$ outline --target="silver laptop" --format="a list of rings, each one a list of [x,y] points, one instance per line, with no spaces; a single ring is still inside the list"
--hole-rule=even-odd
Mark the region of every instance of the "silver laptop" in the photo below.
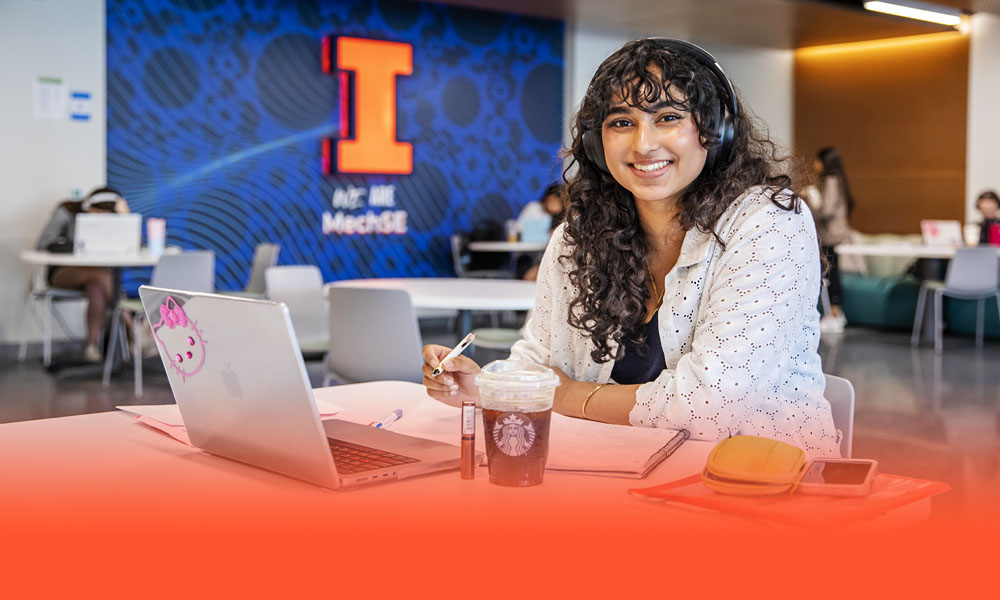
[[[135,213],[123,214],[99,214],[81,213],[76,216],[74,231],[74,254],[85,256],[133,256],[139,254],[140,248],[142,216]]]
[[[459,447],[338,420],[320,420],[287,307],[282,303],[143,286],[138,290],[175,398],[192,444],[207,452],[335,489],[459,468]]]
[[[951,220],[929,220],[925,219],[920,222],[923,242],[925,245],[938,246],[958,247],[964,245],[964,240],[962,226],[959,221]]]

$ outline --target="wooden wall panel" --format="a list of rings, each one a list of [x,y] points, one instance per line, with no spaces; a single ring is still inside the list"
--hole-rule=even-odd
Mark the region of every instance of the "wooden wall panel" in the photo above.
[[[867,233],[918,233],[921,218],[964,220],[964,201],[969,44],[967,35],[946,33],[888,40],[799,49],[795,54],[795,146],[799,156],[811,159],[822,146],[836,146],[842,154],[856,204],[851,220],[852,227]]]

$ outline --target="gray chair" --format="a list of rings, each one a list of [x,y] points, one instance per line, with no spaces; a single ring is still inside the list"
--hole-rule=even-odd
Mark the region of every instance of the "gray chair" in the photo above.
[[[922,285],[919,293],[910,344],[915,347],[919,345],[922,326],[925,315],[927,295],[933,294],[933,308],[934,346],[937,353],[942,352],[943,314],[943,297],[948,297],[977,301],[976,342],[977,347],[982,347],[985,324],[985,299],[993,297],[997,302],[1000,315],[1000,275],[997,248],[990,246],[959,248],[948,265],[944,282],[936,281],[925,281]]]
[[[22,333],[19,346],[18,361],[23,363],[26,359],[29,330],[31,320],[27,318],[27,313],[32,313],[35,321],[39,322],[39,316],[37,304],[41,300],[43,307],[40,324],[43,338],[43,346],[42,361],[44,366],[51,365],[52,331],[53,318],[57,321],[63,330],[68,333],[72,331],[55,307],[57,303],[69,301],[80,301],[86,299],[82,291],[49,287],[46,278],[47,271],[46,267],[37,267],[26,292],[22,325]]]
[[[853,450],[853,434],[855,399],[855,391],[851,382],[847,379],[831,375],[825,375],[826,385],[824,396],[830,404],[835,428],[841,432],[840,448],[842,457],[851,459]]]
[[[191,292],[213,292],[215,276],[215,256],[212,251],[202,250],[163,255],[153,270],[150,285],[157,287],[176,289]],[[116,347],[120,344],[123,359],[128,360],[128,347],[125,329],[126,325],[125,314],[132,314],[132,360],[134,365],[135,387],[135,397],[139,398],[143,395],[142,376],[142,340],[146,316],[141,302],[138,298],[120,301],[114,310],[108,348],[106,353],[102,383],[104,388],[108,388]]]
[[[341,383],[349,383],[384,380],[395,380],[417,382],[422,380],[422,341],[414,308],[408,292],[401,290],[330,286],[329,291],[329,349],[326,363],[328,371],[323,384],[328,386],[333,379]]]
[[[315,358],[325,353],[328,345],[328,311],[323,292],[323,278],[319,269],[312,265],[272,266],[265,271],[265,279],[268,298],[285,304],[289,312],[296,337],[303,355],[307,358]]]
[[[262,243],[256,247],[252,261],[250,276],[247,284],[245,288],[239,295],[246,297],[257,297],[262,298],[266,296],[266,286],[265,273],[268,268],[274,267],[277,263],[278,256],[280,251],[280,245],[272,243]]]
[[[497,269],[469,269],[467,268],[470,263],[471,255],[467,247],[468,241],[467,237],[462,234],[453,234],[450,239],[451,243],[451,249],[454,269],[457,277],[485,278],[508,279],[513,278],[513,272],[509,270]]]
[[[512,279],[514,275],[513,271],[500,269],[468,269],[471,259],[471,255],[467,247],[468,241],[467,235],[455,233],[451,237],[451,249],[454,269],[457,277],[499,279]],[[459,311],[458,322],[462,324],[471,322],[471,316],[470,311]],[[499,324],[499,312],[490,310],[490,317],[493,327],[497,328]],[[460,334],[465,336],[464,331]]]

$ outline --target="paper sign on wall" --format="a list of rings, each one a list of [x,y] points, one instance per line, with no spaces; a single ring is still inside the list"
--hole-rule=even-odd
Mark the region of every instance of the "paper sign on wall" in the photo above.
[[[34,116],[37,120],[46,121],[56,121],[65,119],[67,114],[68,94],[66,86],[61,78],[40,76],[36,79],[34,87]]]

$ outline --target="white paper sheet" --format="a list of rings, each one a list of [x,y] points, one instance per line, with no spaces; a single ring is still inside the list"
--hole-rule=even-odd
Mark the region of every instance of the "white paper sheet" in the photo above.
[[[163,405],[129,405],[117,406],[116,408],[125,412],[136,415],[138,422],[160,431],[189,446],[193,446],[187,433],[178,406],[174,404],[165,404]],[[343,408],[333,403],[317,399],[316,403],[321,419],[331,418],[342,412]]]
[[[391,430],[398,433],[415,437],[437,441],[456,446],[460,446],[461,439],[460,408],[449,406],[433,399],[425,399],[414,408],[406,412],[401,419],[392,425]],[[485,442],[482,435],[483,427],[481,412],[477,410],[477,422],[476,451],[485,453]]]
[[[133,414],[153,419],[165,425],[178,426],[184,427],[180,412],[176,404],[164,404],[162,405],[156,405],[116,406],[116,409]]]
[[[38,76],[34,82],[33,99],[33,114],[35,119],[42,121],[58,121],[66,119],[68,112],[68,89],[61,78],[56,77]]]
[[[138,422],[164,433],[188,446],[194,447],[183,425],[169,425],[150,417],[143,415],[138,415],[136,419]]]
[[[179,426],[184,426],[179,409],[176,404],[164,404],[162,405],[128,405],[116,406],[116,409],[133,414],[147,417],[168,425]],[[327,401],[316,399],[317,409],[321,418],[328,418],[334,416],[343,411],[343,407]]]

